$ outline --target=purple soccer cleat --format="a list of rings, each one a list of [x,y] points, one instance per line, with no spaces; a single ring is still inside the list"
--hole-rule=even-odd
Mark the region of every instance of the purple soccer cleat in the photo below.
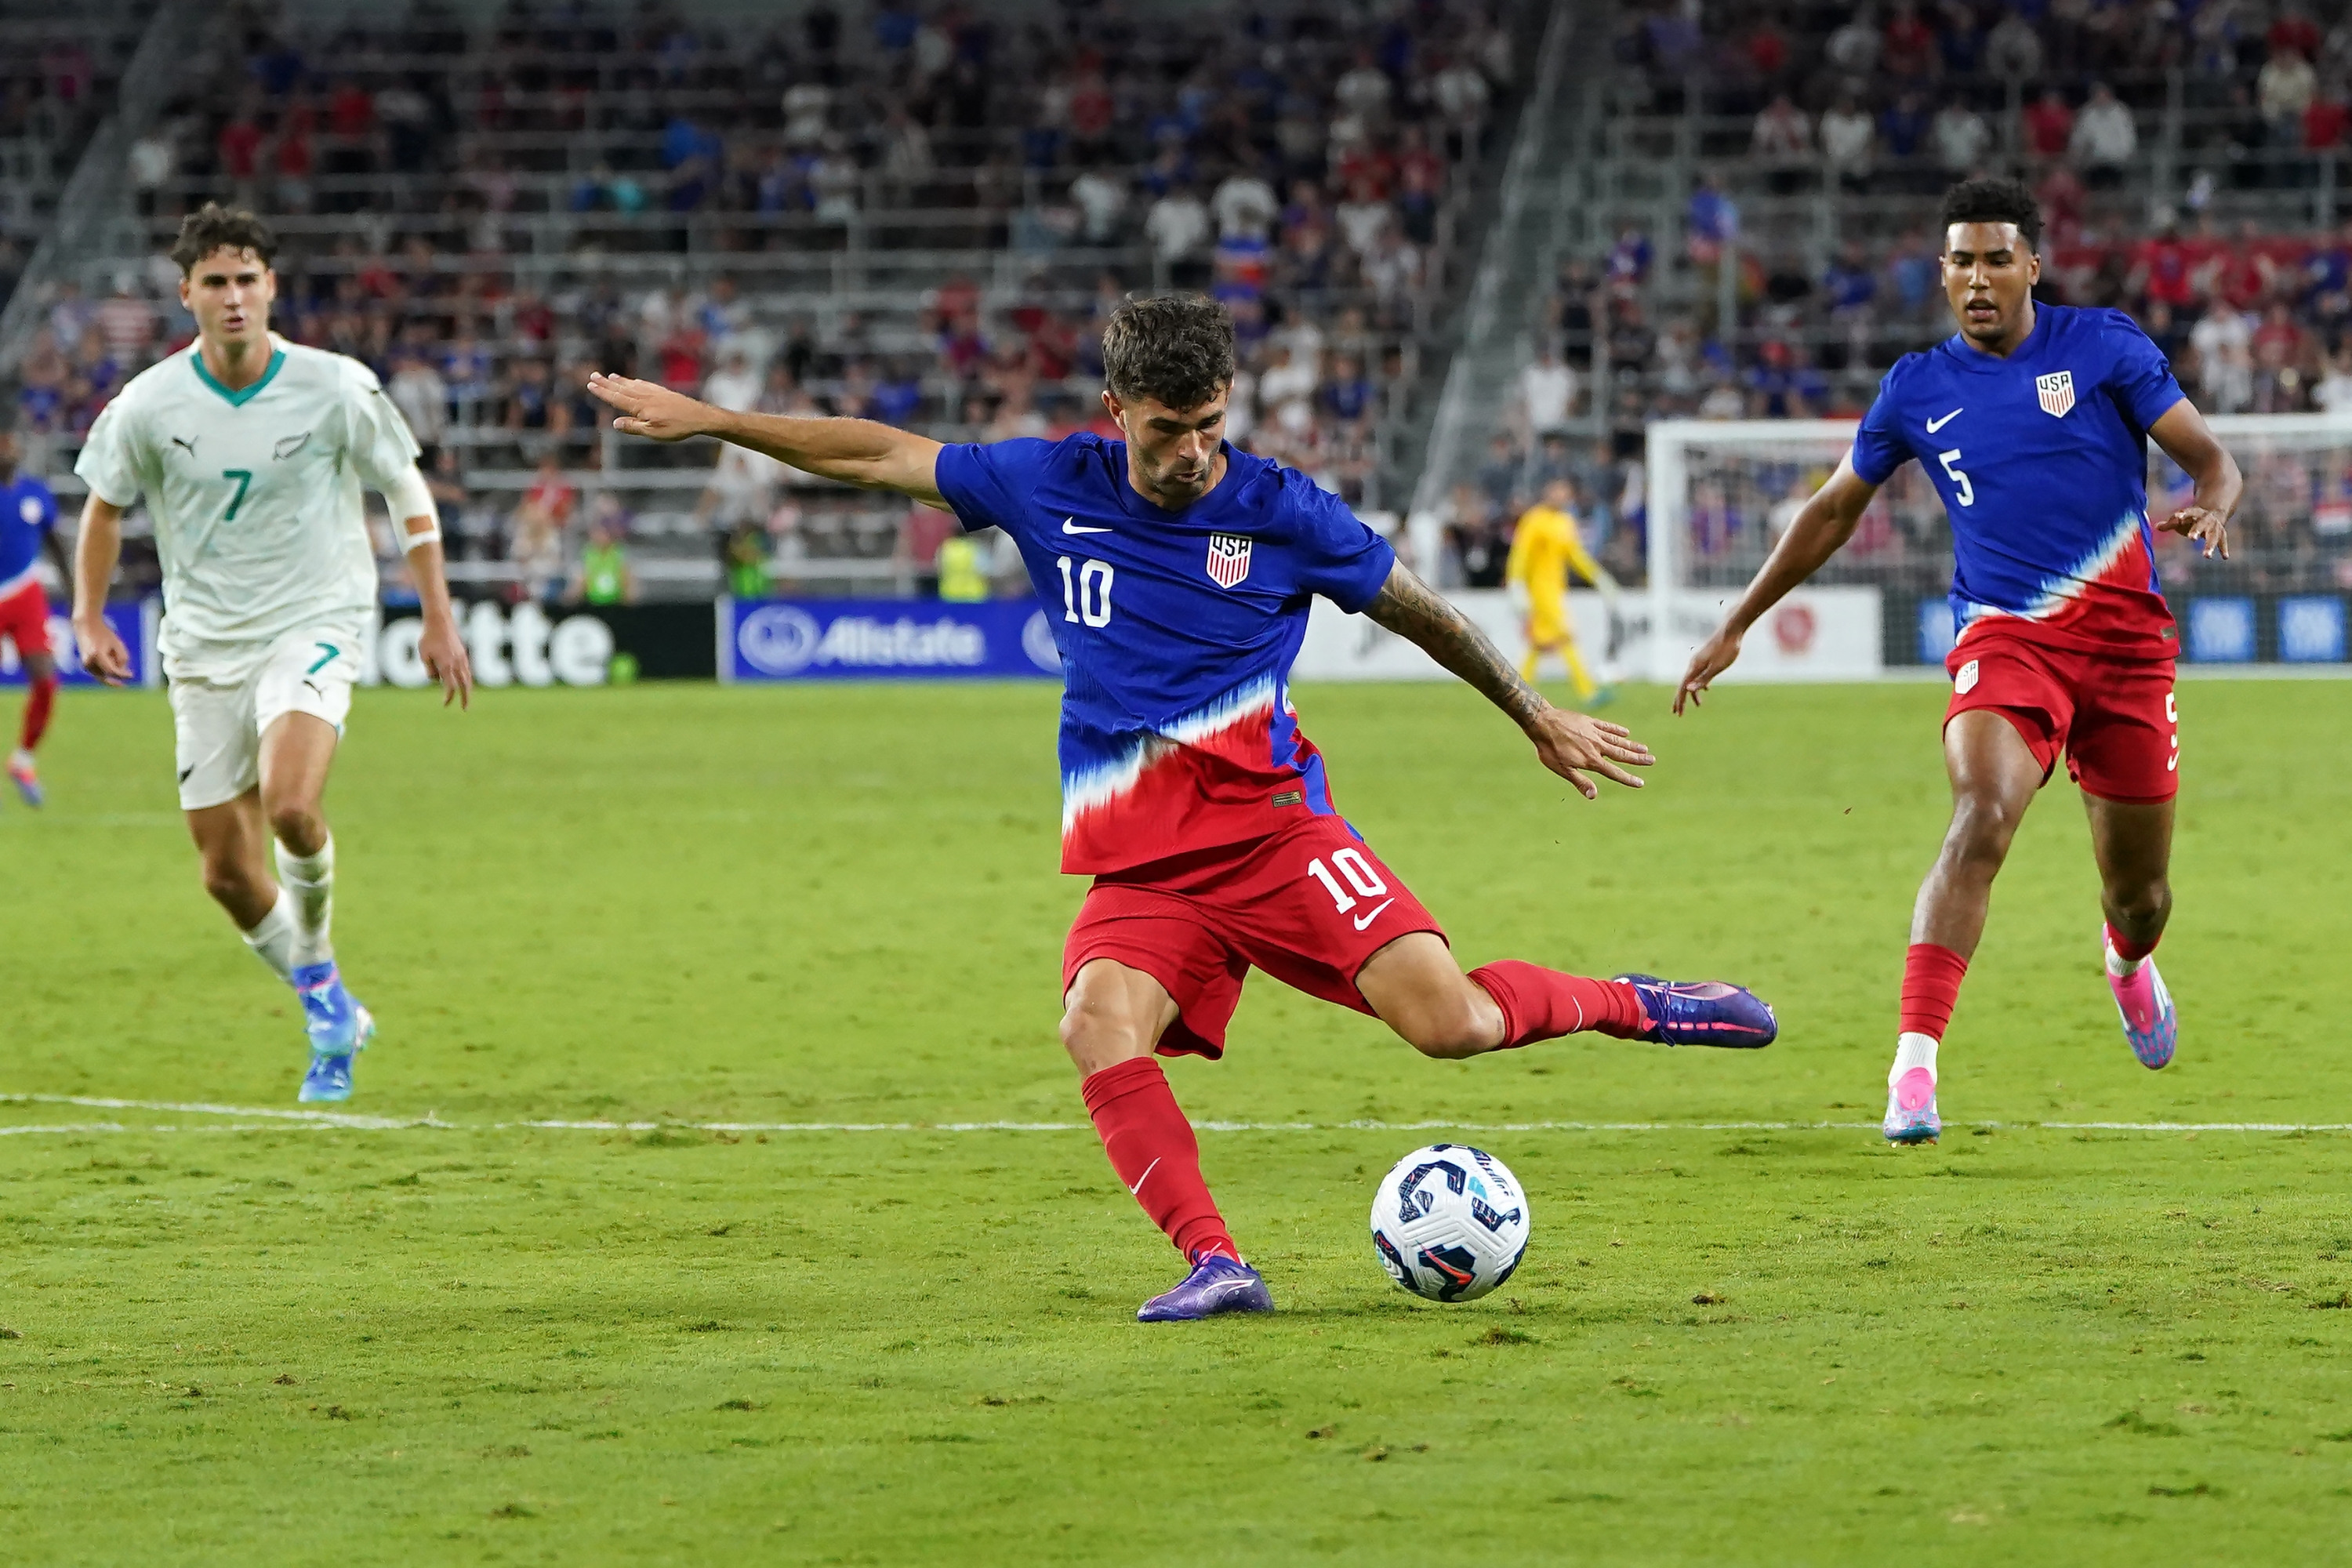
[[[1613,977],[1634,987],[1652,1025],[1637,1037],[1654,1043],[1754,1048],[1769,1045],[1777,1037],[1777,1019],[1769,1005],[1743,987],[1719,982],[1669,983],[1647,974],[1629,973]]]
[[[1275,1306],[1265,1283],[1254,1268],[1221,1254],[1212,1254],[1200,1259],[1183,1282],[1172,1289],[1147,1301],[1138,1311],[1139,1322],[1192,1321],[1221,1314],[1242,1312],[1271,1312]]]

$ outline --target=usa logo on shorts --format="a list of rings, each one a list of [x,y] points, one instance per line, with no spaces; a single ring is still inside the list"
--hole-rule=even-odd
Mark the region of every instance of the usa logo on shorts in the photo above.
[[[2036,385],[2042,409],[2053,416],[2063,417],[2074,405],[2074,392],[2070,371],[2061,371],[2036,377]]]
[[[1216,532],[1209,537],[1206,562],[1207,575],[1222,587],[1230,590],[1246,578],[1250,566],[1252,542],[1247,537]]]
[[[1979,679],[1979,661],[1972,659],[1962,666],[1955,679],[1955,690],[1957,694],[1966,694],[1974,689]]]

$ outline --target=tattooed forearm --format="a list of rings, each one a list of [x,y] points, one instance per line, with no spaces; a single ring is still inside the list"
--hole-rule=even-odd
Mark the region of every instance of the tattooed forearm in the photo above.
[[[1377,624],[1422,647],[1441,666],[1467,683],[1523,726],[1551,705],[1528,684],[1496,647],[1454,606],[1401,564],[1395,566],[1377,597],[1362,613]]]

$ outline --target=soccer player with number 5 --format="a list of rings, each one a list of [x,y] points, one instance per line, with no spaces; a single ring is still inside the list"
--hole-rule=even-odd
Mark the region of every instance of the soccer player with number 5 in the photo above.
[[[873,422],[730,414],[646,382],[593,376],[590,389],[622,413],[615,428],[662,441],[712,435],[811,472],[950,509],[968,531],[1000,527],[1018,547],[1048,614],[1063,664],[1063,869],[1095,878],[1064,949],[1062,1035],[1111,1163],[1188,1261],[1188,1279],[1139,1310],[1148,1322],[1272,1309],[1265,1283],[1244,1262],[1204,1184],[1194,1135],[1154,1055],[1220,1056],[1245,973],[1255,966],[1312,995],[1376,1016],[1427,1056],[1460,1058],[1587,1030],[1666,1044],[1763,1047],[1775,1037],[1771,1010],[1738,986],[1624,976],[1604,982],[1507,960],[1463,974],[1434,920],[1336,810],[1321,754],[1300,731],[1288,679],[1317,594],[1414,642],[1518,722],[1543,764],[1593,798],[1590,772],[1630,787],[1653,757],[1621,727],[1552,707],[1460,612],[1399,564],[1389,544],[1303,475],[1226,445],[1222,431],[1234,373],[1232,321],[1212,300],[1184,296],[1128,301],[1107,325],[1105,406],[1124,435],[950,446]]]
[[[2157,580],[2145,489],[2150,438],[2194,481],[2194,499],[2159,526],[2226,558],[2227,525],[2243,489],[2240,471],[2178,384],[2162,353],[2123,311],[2036,305],[2042,217],[2032,195],[2012,180],[1975,180],[1952,187],[1943,204],[1942,279],[1959,331],[1890,369],[1845,460],[1803,509],[1718,631],[1695,653],[1674,703],[1677,714],[1738,658],[1744,631],[1845,543],[1881,485],[1906,461],[1917,459],[1942,497],[1952,529],[1957,566],[1950,595],[1958,637],[1946,663],[1954,685],[1942,737],[1955,808],[1940,855],[1919,892],[1913,918],[1883,1135],[1895,1143],[1934,1142],[1941,1129],[1935,1096],[1937,1050],[1985,921],[1992,883],[2024,812],[2063,753],[2084,800],[2102,887],[2104,967],[2129,1047],[2147,1068],[2165,1067],[2177,1047],[2177,1011],[2151,958],[2171,910],[2168,863],[2179,755],[2174,680],[2177,630]]]
[[[418,650],[450,700],[468,700],[472,676],[445,584],[436,510],[415,461],[420,448],[373,373],[353,359],[284,342],[269,331],[275,237],[253,214],[208,205],[184,220],[171,256],[182,269],[181,299],[197,321],[197,342],[136,375],[97,419],[75,468],[89,487],[75,562],[74,631],[88,671],[118,685],[131,674],[127,651],[102,616],[125,511],[143,496],[154,524],[166,603],[159,646],[175,724],[178,792],[208,891],[237,924],[248,947],[300,997],[310,1058],[299,1100],[338,1102],[351,1096],[353,1053],[373,1034],[373,1019],[343,985],[330,936],[335,854],[321,800],[377,608],[377,570],[362,510],[362,484],[384,494],[415,573],[425,622]]]

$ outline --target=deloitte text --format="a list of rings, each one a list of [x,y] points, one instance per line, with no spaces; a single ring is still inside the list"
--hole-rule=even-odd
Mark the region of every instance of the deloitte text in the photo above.
[[[613,629],[592,613],[576,613],[552,622],[538,604],[526,602],[506,609],[484,600],[462,609],[460,626],[477,683],[484,688],[601,685],[607,682],[615,645]],[[433,683],[418,650],[424,622],[411,617],[384,622],[378,636],[373,664],[383,680],[396,687],[417,688]]]

